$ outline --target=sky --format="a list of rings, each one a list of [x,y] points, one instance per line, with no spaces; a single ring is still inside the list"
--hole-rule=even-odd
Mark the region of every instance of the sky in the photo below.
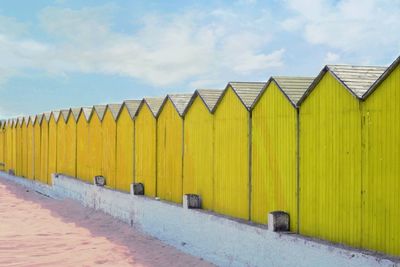
[[[168,93],[191,92],[199,88],[223,89],[229,81],[266,81],[272,75],[301,76],[316,76],[325,64],[388,65],[400,55],[400,0],[291,0],[175,1],[146,1],[60,0],[50,1],[2,0],[0,6],[0,119],[26,115],[32,115],[63,108],[89,106],[96,104],[119,103],[127,99],[141,99],[147,96],[162,96]]]

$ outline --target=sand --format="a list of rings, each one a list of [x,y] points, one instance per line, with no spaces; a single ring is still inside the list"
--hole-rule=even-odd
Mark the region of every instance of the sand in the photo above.
[[[0,266],[170,266],[209,266],[212,265],[200,259],[184,253],[156,239],[142,233],[104,213],[83,207],[71,200],[54,200],[8,181],[0,180]]]

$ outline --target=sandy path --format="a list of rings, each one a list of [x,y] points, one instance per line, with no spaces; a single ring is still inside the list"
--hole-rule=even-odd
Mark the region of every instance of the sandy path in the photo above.
[[[210,266],[205,261],[183,253],[174,248],[159,241],[136,231],[129,226],[101,212],[80,206],[79,204],[69,200],[54,200],[7,181],[0,180],[0,266],[140,266]]]

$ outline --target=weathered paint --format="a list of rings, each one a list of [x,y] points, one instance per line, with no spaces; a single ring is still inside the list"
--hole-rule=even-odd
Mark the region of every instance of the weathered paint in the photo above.
[[[364,248],[381,251],[393,255],[400,256],[400,234],[398,227],[400,224],[400,211],[399,207],[400,199],[400,164],[399,166],[400,158],[400,127],[399,123],[400,119],[400,66],[398,65],[365,101],[362,105],[363,107],[363,116],[362,120],[363,130],[363,160],[362,203],[362,245]]]
[[[214,159],[214,153],[213,149],[214,141],[213,116],[198,95],[196,97],[185,116],[184,129],[184,147],[183,180],[183,194],[197,194],[201,196],[202,204],[202,208],[211,210],[213,209],[214,195],[214,181],[213,177]]]
[[[243,219],[249,219],[249,113],[230,86],[225,93],[216,110],[214,116],[214,126],[215,134],[214,149],[215,153],[214,174],[214,210],[219,213]]]
[[[88,165],[89,163],[89,182],[92,182],[95,176],[101,175],[102,171],[102,128],[101,121],[97,113],[93,109],[89,122],[89,139],[90,141],[88,153],[90,155]]]
[[[116,142],[116,188],[117,190],[129,192],[130,190],[130,185],[133,181],[134,177],[134,122],[126,106],[124,104],[117,119],[116,129],[117,133]]]
[[[144,184],[145,191],[145,195],[153,197],[156,197],[156,162],[157,158],[156,149],[157,124],[156,119],[147,104],[143,101],[135,119],[135,182]]]
[[[77,123],[77,178],[89,182],[93,181],[92,180],[90,172],[90,163],[92,155],[89,153],[90,149],[89,128],[89,123],[86,118],[83,112],[81,110]]]
[[[109,108],[107,107],[104,117],[102,121],[102,174],[106,179],[106,185],[107,187],[115,189],[116,161],[116,122]]]
[[[27,127],[27,178],[34,180],[34,166],[35,162],[34,157],[35,156],[34,151],[34,132],[33,121],[34,117],[30,117]]]
[[[41,175],[41,132],[40,119],[38,115],[34,123],[34,172],[34,179],[39,181],[42,182]]]
[[[51,174],[57,173],[57,123],[53,113],[52,113],[50,117],[48,129],[49,133],[48,150],[48,163],[47,180],[50,185],[51,181]]]
[[[361,125],[360,102],[351,93],[327,71],[315,88],[300,106],[300,224],[300,233],[306,235],[325,239],[354,246],[360,246],[361,232]]]
[[[165,200],[180,203],[182,202],[182,177],[183,145],[183,120],[178,113],[170,99],[168,97],[161,110],[157,120],[157,196]]]
[[[41,131],[40,150],[41,154],[40,155],[40,179],[42,183],[49,184],[51,180],[47,178],[49,177],[48,172],[49,150],[49,125],[47,120],[44,115],[41,124]]]
[[[297,231],[297,150],[297,110],[278,87],[276,83],[272,81],[265,90],[252,111],[252,157],[251,166],[252,170],[251,201],[251,220],[260,223],[267,223],[267,214],[272,211],[282,210],[290,214],[290,231]]]

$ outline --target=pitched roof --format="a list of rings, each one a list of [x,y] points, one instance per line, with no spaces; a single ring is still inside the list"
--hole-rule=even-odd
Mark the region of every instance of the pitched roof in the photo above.
[[[298,106],[303,102],[316,86],[325,74],[327,72],[331,73],[347,90],[357,98],[361,99],[363,95],[371,86],[382,74],[386,69],[386,67],[376,66],[365,66],[343,65],[326,65],[319,74],[298,102]]]
[[[262,91],[266,83],[262,82],[230,82],[226,87],[223,93],[218,100],[214,108],[213,112],[214,112],[224,96],[227,90],[231,87],[238,97],[242,103],[246,108],[246,109],[250,110],[253,104],[259,95]]]
[[[210,113],[213,110],[219,99],[223,92],[223,90],[217,89],[197,89],[193,94],[188,105],[187,105],[185,110],[183,114],[185,115],[188,111],[193,103],[197,96],[201,99],[209,111]]]
[[[44,119],[45,117],[46,121],[49,121],[50,120],[51,112],[45,112],[44,115]]]
[[[43,118],[43,114],[40,114],[36,115],[34,120],[34,124],[38,123],[41,124]]]
[[[132,119],[135,117],[140,105],[141,101],[142,100],[127,100],[123,102],[123,105],[125,105]]]
[[[71,112],[73,116],[75,121],[77,121],[80,113],[81,112],[81,108],[79,107],[77,108],[71,108]]]
[[[70,113],[70,109],[67,110],[63,109],[65,110],[60,110],[60,116],[61,114],[60,118],[62,116],[65,122],[67,121]]]
[[[270,82],[274,81],[278,87],[287,98],[291,102],[294,107],[297,107],[298,102],[307,90],[312,83],[316,77],[300,77],[278,76],[272,76],[269,80],[265,86],[264,91],[270,83]],[[256,101],[253,106],[254,107],[256,103],[262,94],[261,93]]]
[[[91,107],[82,107],[82,113],[85,117],[86,121],[89,121],[92,114],[93,108]]]
[[[53,116],[56,122],[57,122],[60,116],[60,111],[52,111],[51,113]]]
[[[94,105],[93,107],[95,112],[96,112],[101,121],[102,121],[105,113],[106,107],[106,105]]]
[[[167,99],[171,99],[170,100],[180,116],[182,116],[185,110],[191,99],[192,95],[193,94],[168,94],[164,101],[163,106],[165,102],[166,104]],[[162,108],[159,111],[160,114]]]
[[[18,119],[18,125],[20,128],[23,124],[24,117],[18,117],[17,121]]]
[[[145,102],[148,106],[153,114],[153,116],[157,116],[158,113],[162,105],[165,98],[166,97],[158,97],[154,98],[144,98],[142,102]]]
[[[122,106],[122,104],[108,104],[107,106],[109,110],[110,110],[112,115],[114,119],[115,120],[116,120],[118,116]]]
[[[386,70],[371,86],[364,94],[361,98],[365,99],[374,92],[385,79],[395,70],[397,66],[400,66],[400,55]]]

